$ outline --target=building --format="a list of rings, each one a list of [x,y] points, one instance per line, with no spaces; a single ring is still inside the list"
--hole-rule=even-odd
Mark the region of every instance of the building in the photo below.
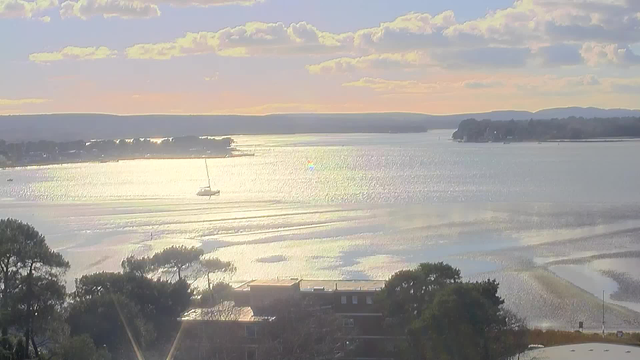
[[[268,313],[267,306],[283,299],[298,299],[302,302],[311,302],[316,306],[330,310],[342,319],[342,327],[353,331],[353,335],[344,345],[344,351],[336,351],[336,358],[389,359],[387,355],[399,338],[390,334],[385,327],[383,315],[376,306],[376,295],[384,286],[384,281],[374,280],[304,280],[294,279],[255,280],[244,283],[233,290],[233,301],[229,301],[210,309],[190,309],[180,319],[184,327],[191,328],[193,334],[202,334],[211,333],[212,329],[224,327],[224,336],[231,334],[233,339],[225,342],[232,343],[237,350],[233,350],[235,358],[247,360],[256,360],[260,358],[256,340],[260,335],[260,324],[273,318],[273,314]],[[203,358],[216,358],[208,354],[202,353]]]
[[[523,360],[590,360],[613,359],[628,360],[640,358],[640,348],[633,346],[599,343],[587,343],[583,344],[556,346],[547,348],[533,349],[522,354],[518,357]]]

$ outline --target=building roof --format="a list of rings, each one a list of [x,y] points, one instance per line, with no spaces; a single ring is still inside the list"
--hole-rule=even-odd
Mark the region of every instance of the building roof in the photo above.
[[[262,279],[260,280],[255,280],[247,281],[235,287],[235,289],[240,291],[249,290],[251,286],[265,286],[282,287],[290,287],[300,282],[300,279]]]
[[[252,280],[238,285],[234,290],[243,291],[248,291],[253,286],[260,286],[289,287],[299,283],[301,291],[305,292],[322,291],[326,292],[341,291],[380,291],[385,285],[385,280],[302,280],[293,278],[291,279],[259,280]]]
[[[184,322],[197,321],[225,321],[247,323],[259,322],[272,319],[272,317],[260,316],[255,315],[251,307],[246,306],[235,306],[234,301],[227,301],[220,304],[213,308],[198,308],[190,309],[181,316],[179,320]]]
[[[545,348],[528,351],[521,355],[519,359],[526,360],[590,360],[613,359],[629,360],[640,358],[640,347],[611,344],[593,343],[585,343],[587,344],[568,345]]]
[[[302,280],[300,283],[300,287],[301,291],[309,292],[318,291],[332,292],[335,291],[380,291],[385,285],[385,280]]]

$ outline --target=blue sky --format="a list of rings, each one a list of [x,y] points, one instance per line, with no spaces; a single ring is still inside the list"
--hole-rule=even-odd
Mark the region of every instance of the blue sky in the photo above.
[[[640,94],[640,0],[543,0],[493,1],[289,0],[0,0],[0,114],[67,112],[146,113],[228,113],[255,114],[297,112],[339,112],[404,111],[440,114],[508,109],[534,110],[559,106],[637,107]]]

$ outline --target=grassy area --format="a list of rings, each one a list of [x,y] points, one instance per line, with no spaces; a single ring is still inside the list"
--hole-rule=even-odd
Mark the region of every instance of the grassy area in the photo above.
[[[607,333],[604,339],[601,334],[550,330],[545,331],[541,330],[531,330],[529,333],[529,344],[538,344],[546,346],[544,347],[595,342],[598,343],[608,343],[640,346],[640,333],[625,333],[622,338],[618,338],[616,333]]]

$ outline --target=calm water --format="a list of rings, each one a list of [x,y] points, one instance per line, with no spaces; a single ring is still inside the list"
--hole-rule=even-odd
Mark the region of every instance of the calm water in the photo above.
[[[193,195],[207,181],[203,160],[143,160],[101,164],[79,164],[0,170],[0,217],[15,217],[33,224],[72,262],[69,280],[88,272],[119,269],[120,259],[129,254],[144,255],[174,244],[197,245],[222,258],[234,261],[238,269],[235,280],[263,277],[294,276],[313,278],[386,278],[395,271],[426,261],[447,261],[461,268],[468,279],[498,278],[508,305],[527,318],[532,325],[570,328],[579,320],[598,328],[598,283],[616,305],[610,306],[607,322],[621,328],[640,328],[640,307],[640,298],[631,299],[640,286],[640,233],[640,142],[600,143],[461,144],[448,141],[451,131],[435,131],[428,134],[257,136],[235,136],[240,148],[256,153],[251,157],[208,160],[213,180],[223,195],[210,200]],[[616,282],[605,274],[625,275],[628,281]]]

